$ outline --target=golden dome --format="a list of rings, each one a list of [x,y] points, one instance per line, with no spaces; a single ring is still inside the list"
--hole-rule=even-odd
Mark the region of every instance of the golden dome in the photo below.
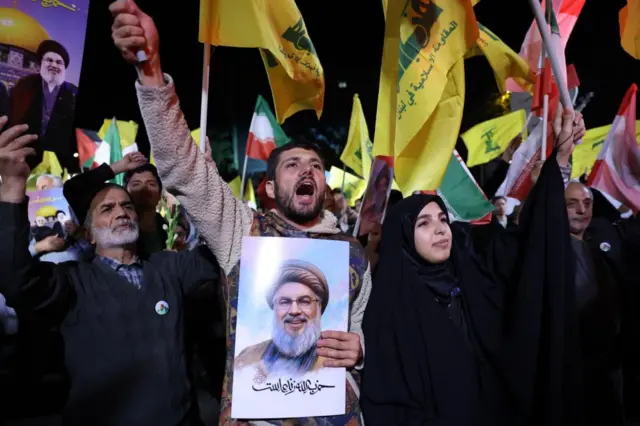
[[[36,215],[37,216],[47,217],[51,217],[56,216],[57,209],[52,206],[48,205],[42,207],[37,210]]]
[[[0,43],[15,46],[26,50],[35,54],[40,43],[45,40],[49,39],[49,35],[45,29],[40,25],[38,21],[21,11],[14,8],[0,8]]]

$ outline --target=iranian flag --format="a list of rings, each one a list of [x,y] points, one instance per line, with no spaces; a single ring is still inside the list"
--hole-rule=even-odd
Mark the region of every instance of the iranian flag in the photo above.
[[[265,161],[267,160],[272,150],[287,143],[289,139],[281,128],[270,109],[268,104],[262,96],[258,96],[254,113],[251,121],[247,143],[246,153],[247,157]]]
[[[493,206],[489,201],[475,180],[459,154],[454,150],[452,157],[448,165],[444,176],[440,186],[437,191],[420,191],[424,193],[437,193],[443,200],[447,207],[451,221],[457,221],[470,222],[474,224],[486,224],[491,221]]]
[[[631,208],[636,215],[640,210],[640,148],[636,141],[636,103],[637,87],[634,83],[627,92],[596,161],[588,180],[588,185],[604,192]]]

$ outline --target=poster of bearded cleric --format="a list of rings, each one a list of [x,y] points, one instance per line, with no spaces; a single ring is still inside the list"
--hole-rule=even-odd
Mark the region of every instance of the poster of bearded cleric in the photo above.
[[[286,418],[324,416],[344,414],[346,402],[346,368],[324,368],[324,358],[316,354],[316,344],[323,330],[348,331],[349,289],[349,246],[347,242],[297,238],[244,237],[242,245],[234,361],[232,417],[244,419]]]
[[[41,135],[35,144],[36,154],[28,160],[32,169],[42,162],[43,150],[54,152],[61,166],[71,173],[80,171],[78,159],[74,155],[77,151],[74,127],[75,106],[82,63],[89,4],[89,0],[0,0],[0,105],[1,113],[9,116],[10,125],[29,124],[29,131]]]
[[[55,236],[65,239],[69,230],[69,225],[73,222],[68,203],[64,197],[62,192],[62,188],[56,188],[52,189],[39,191],[31,191],[26,194],[29,196],[28,214],[33,242],[37,243],[49,237]]]
[[[383,222],[394,176],[393,168],[388,165],[383,159],[376,158],[371,169],[372,170],[363,199],[363,202],[359,213],[358,224],[356,227],[359,231],[358,235],[366,235],[373,231],[375,227]]]

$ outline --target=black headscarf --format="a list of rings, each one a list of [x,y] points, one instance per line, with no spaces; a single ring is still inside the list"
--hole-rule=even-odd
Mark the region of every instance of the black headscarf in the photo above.
[[[444,426],[509,425],[573,425],[580,396],[580,360],[570,240],[561,176],[556,161],[547,161],[522,213],[520,231],[504,233],[478,255],[472,251],[467,227],[451,224],[453,243],[450,259],[439,267],[416,266],[412,224],[422,208],[432,201],[443,207],[442,200],[435,196],[415,195],[404,200],[389,211],[383,227],[380,258],[363,324],[366,352],[361,401],[367,425],[440,425]],[[464,321],[463,330],[451,320],[449,310],[442,307],[442,296],[456,286],[460,288],[460,299]]]
[[[439,197],[432,195],[412,195],[389,210],[383,226],[379,265],[374,277],[374,286],[365,315],[364,324],[366,359],[361,401],[366,423],[374,425],[421,425],[436,419],[445,420],[447,425],[471,425],[476,415],[480,391],[480,382],[474,353],[481,351],[476,341],[473,323],[475,311],[466,309],[468,297],[475,298],[477,293],[464,294],[469,276],[461,270],[475,271],[473,264],[461,269],[455,266],[465,261],[463,235],[454,231],[451,257],[440,265],[430,264],[420,257],[416,250],[414,240],[414,227],[420,211],[430,202],[436,202],[446,214],[446,206]],[[481,280],[479,274],[471,273]]]

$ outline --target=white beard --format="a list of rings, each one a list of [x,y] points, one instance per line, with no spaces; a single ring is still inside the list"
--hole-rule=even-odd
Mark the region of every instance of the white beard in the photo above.
[[[65,81],[65,71],[64,69],[57,73],[51,73],[48,69],[43,67],[40,72],[41,76],[46,83],[50,85],[59,86]]]
[[[107,248],[119,248],[136,242],[139,237],[139,227],[137,222],[133,221],[121,221],[117,225],[128,223],[130,227],[123,230],[115,231],[111,228],[107,227],[102,228],[92,227],[91,231],[98,247]]]
[[[295,357],[301,356],[312,348],[320,337],[321,333],[321,325],[320,323],[321,315],[319,311],[315,319],[308,319],[302,333],[296,336],[292,336],[285,330],[283,320],[275,319],[272,334],[272,340],[274,344],[280,352],[288,356]]]

